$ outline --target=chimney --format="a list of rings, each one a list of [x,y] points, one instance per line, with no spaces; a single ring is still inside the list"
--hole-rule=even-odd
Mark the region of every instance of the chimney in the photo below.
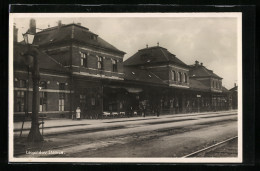
[[[195,62],[195,66],[198,66],[199,65],[199,61],[196,60]]]
[[[36,20],[32,18],[31,20],[30,18],[29,32],[35,34],[36,32]]]
[[[13,31],[13,40],[16,44],[18,41],[18,27],[17,29],[15,24],[14,22]]]
[[[202,67],[203,65],[203,63],[199,63],[201,64]]]
[[[148,44],[146,44],[146,48],[148,48]]]
[[[234,85],[235,88],[237,86],[235,82]]]

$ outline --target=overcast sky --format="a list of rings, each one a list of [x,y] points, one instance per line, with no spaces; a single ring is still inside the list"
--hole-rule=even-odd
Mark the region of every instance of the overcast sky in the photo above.
[[[63,24],[76,23],[81,23],[82,26],[89,28],[89,30],[97,34],[102,38],[119,49],[127,53],[124,59],[126,59],[131,56],[139,50],[146,47],[146,43],[150,47],[159,44],[170,52],[174,54],[181,60],[188,65],[193,64],[197,60],[203,63],[207,68],[212,70],[218,75],[223,78],[223,85],[228,89],[232,88],[237,81],[237,18],[192,18],[188,17],[172,18],[89,18],[84,17],[80,18],[36,18],[36,27],[42,29],[48,28],[48,25],[52,27],[57,25],[58,20],[61,20]],[[21,18],[17,19],[13,19],[18,29],[18,41],[22,41],[22,33],[25,33],[29,27],[29,22],[30,18]]]

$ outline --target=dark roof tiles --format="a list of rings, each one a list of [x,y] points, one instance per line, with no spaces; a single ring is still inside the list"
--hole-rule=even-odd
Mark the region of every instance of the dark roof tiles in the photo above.
[[[62,66],[62,65],[52,58],[46,54],[40,51],[39,52],[38,57],[39,63],[39,67],[40,69],[44,69],[61,72],[67,72],[67,69]],[[13,60],[15,65],[24,66],[25,66],[23,56],[21,54],[26,52],[28,49],[28,47],[22,44],[15,43],[14,46]]]
[[[61,42],[72,40],[92,46],[94,46],[98,48],[102,48],[116,52],[123,54],[125,54],[125,52],[121,51],[101,38],[96,34],[88,30],[88,28],[83,27],[76,24],[67,24],[69,25],[64,25],[59,27],[55,27],[51,29],[47,29],[37,33],[35,37],[34,44],[42,46],[48,45]]]
[[[142,82],[158,84],[161,84],[166,85],[160,78],[153,73],[147,70],[139,69],[138,69],[135,67],[124,67],[124,79],[126,80]]]
[[[179,59],[173,54],[171,54],[168,50],[164,48],[159,46],[154,46],[156,47],[153,47],[141,49],[136,53],[125,61],[124,60],[124,65],[129,65],[127,66],[134,65],[141,65],[149,63],[157,63],[168,62],[172,62],[175,64],[183,66],[188,67],[186,64]]]
[[[191,66],[190,67],[190,72],[189,72],[191,77],[213,77],[221,79],[223,79],[217,75],[211,70],[207,69],[205,66],[197,65],[199,66],[193,65]]]
[[[201,82],[197,80],[189,78],[191,79],[189,79],[190,83],[190,89],[199,90],[210,91],[210,87],[209,87],[205,85]]]

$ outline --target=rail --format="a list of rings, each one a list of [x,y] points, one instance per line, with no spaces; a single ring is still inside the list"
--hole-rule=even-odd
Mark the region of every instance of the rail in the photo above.
[[[210,146],[194,152],[184,156],[182,158],[192,157],[198,154],[214,148],[228,142],[233,140],[239,137],[237,136],[230,138],[215,144]]]

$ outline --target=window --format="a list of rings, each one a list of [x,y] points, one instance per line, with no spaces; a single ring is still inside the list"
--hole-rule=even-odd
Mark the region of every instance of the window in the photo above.
[[[59,95],[59,111],[64,111],[64,108],[65,104],[64,106],[65,93],[64,92],[60,92]],[[65,90],[65,83],[59,83],[59,90]]]
[[[91,100],[91,104],[93,107],[96,103],[96,99],[92,97]]]
[[[59,90],[65,90],[65,83],[59,83]]]
[[[98,59],[98,69],[103,70],[103,57],[99,56]]]
[[[187,75],[188,74],[184,73],[184,82],[187,83]]]
[[[64,111],[64,105],[65,93],[59,93],[59,111]]]
[[[19,80],[18,87],[21,88],[26,88],[26,80]]]
[[[40,112],[45,111],[47,111],[47,92],[40,92],[39,95],[40,95],[40,99],[39,110]]]
[[[41,81],[40,84],[40,88],[42,89],[46,89],[47,87],[47,82],[45,81]]]
[[[86,67],[87,67],[87,54],[85,53],[80,52],[81,60],[81,66]]]
[[[173,69],[172,71],[172,80],[175,81],[176,81],[176,73]]]
[[[17,91],[16,94],[16,111],[19,112],[24,112],[25,110],[24,111],[25,101],[25,92],[23,91]]]
[[[182,82],[182,76],[181,72],[178,72],[178,81],[181,82]]]
[[[80,94],[80,107],[84,108],[86,104],[86,95],[84,95]]]
[[[112,62],[113,72],[117,72],[117,60],[113,59],[112,58]]]
[[[97,36],[96,35],[92,35],[91,34],[90,39],[95,40],[97,40]]]

